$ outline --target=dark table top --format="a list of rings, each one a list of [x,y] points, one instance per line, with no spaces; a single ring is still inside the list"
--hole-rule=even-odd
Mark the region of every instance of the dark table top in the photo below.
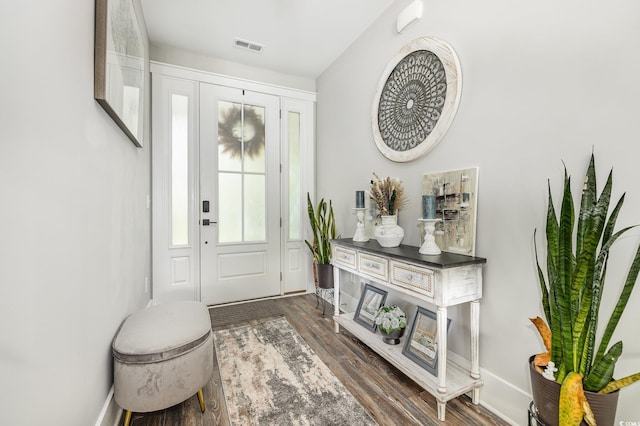
[[[427,266],[443,269],[451,268],[469,265],[485,264],[487,260],[485,258],[446,252],[443,251],[440,255],[424,255],[419,253],[419,247],[411,246],[402,244],[397,247],[387,248],[382,246],[375,240],[371,240],[367,242],[355,242],[350,238],[343,238],[330,241],[335,244],[386,256],[392,258],[413,262],[418,262]]]

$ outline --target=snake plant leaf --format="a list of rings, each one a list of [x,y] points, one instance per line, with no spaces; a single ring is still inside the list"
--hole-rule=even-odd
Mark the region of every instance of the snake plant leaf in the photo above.
[[[586,231],[586,222],[588,219],[588,208],[594,204],[597,191],[596,184],[597,183],[595,169],[595,161],[593,153],[592,153],[585,178],[584,183],[580,209],[579,214],[576,238],[576,251],[577,257],[582,250],[583,241]]]
[[[599,393],[605,394],[613,392],[627,386],[640,380],[640,372],[633,374],[620,379],[609,382],[604,388],[599,391]]]
[[[621,341],[619,341],[610,348],[608,352],[595,363],[588,376],[584,377],[583,386],[585,390],[593,392],[598,392],[610,382],[614,373],[615,365],[623,350],[623,345]]]
[[[559,301],[563,296],[563,288],[559,284],[558,267],[559,226],[552,197],[550,182],[548,180],[548,204],[546,226],[547,252],[547,266],[549,293],[549,311],[550,317],[546,318],[552,333],[552,360],[556,365],[561,373],[566,370],[562,368],[564,364],[562,341],[562,334],[560,324]]]
[[[545,278],[539,263],[538,257],[538,253],[536,240],[536,236],[537,230],[534,230],[534,250],[538,275],[539,282],[542,296],[542,302],[546,320],[548,324],[552,318],[550,310],[549,295]],[[550,346],[547,350],[551,351]]]
[[[629,271],[622,291],[608,322],[602,337],[600,346],[595,359],[598,359],[604,351],[608,344],[627,304],[631,294],[635,286],[640,269],[640,246],[639,244],[635,256]],[[632,227],[628,227],[619,232],[618,234],[631,228]]]
[[[572,237],[573,237],[574,215],[574,206],[571,191],[571,180],[565,168],[564,183],[564,190],[560,214],[558,236],[558,284],[555,289],[559,292],[558,302],[560,326],[562,337],[562,351],[563,361],[568,367],[569,371],[576,371],[577,367],[573,355],[573,347],[571,338],[573,330],[574,312],[575,312],[571,297],[572,292],[573,270],[574,263]]]
[[[582,375],[575,372],[570,372],[563,382],[560,390],[559,411],[559,424],[565,426],[579,426],[584,416],[584,406],[586,399],[582,385]]]
[[[597,248],[601,238],[606,221],[606,217],[609,205],[612,183],[612,176],[610,174],[606,185],[596,203],[590,206],[584,206],[588,212],[580,212],[580,216],[584,216],[583,223],[582,249],[577,255],[575,272],[572,285],[572,300],[579,300],[579,294],[590,281],[593,273],[593,264],[597,254]],[[591,188],[591,186],[587,186],[587,193]]]
[[[610,215],[605,228],[602,239],[604,245],[611,237],[619,214],[619,213],[623,205],[626,194],[623,193]]]
[[[583,347],[586,349],[581,358],[581,365],[580,372],[585,375],[589,373],[591,366],[604,354],[604,350],[609,343],[609,339],[607,339],[602,353],[598,355],[594,355],[596,343],[596,330],[598,322],[598,316],[602,294],[602,287],[606,273],[609,251],[615,241],[623,234],[631,228],[627,227],[617,232],[613,235],[602,245],[596,261],[591,285],[589,290],[591,296],[590,305],[586,299],[581,309],[587,309],[591,315],[589,327],[586,329],[587,333],[587,337]]]

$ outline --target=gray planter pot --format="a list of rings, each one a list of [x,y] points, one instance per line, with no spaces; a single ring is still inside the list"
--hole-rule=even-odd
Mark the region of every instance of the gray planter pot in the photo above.
[[[329,264],[316,264],[317,269],[318,287],[324,289],[329,289],[334,287],[333,270],[333,265]]]

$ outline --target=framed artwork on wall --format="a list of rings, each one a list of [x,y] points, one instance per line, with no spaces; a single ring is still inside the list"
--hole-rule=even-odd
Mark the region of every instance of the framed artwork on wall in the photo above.
[[[94,96],[96,100],[136,146],[142,147],[144,138],[146,93],[145,88],[148,73],[146,36],[144,34],[144,24],[133,0],[96,0],[95,19],[94,82]]]
[[[444,41],[431,37],[420,37],[406,44],[387,65],[380,79],[372,108],[372,127],[375,143],[381,153],[390,160],[398,162],[406,162],[414,160],[424,155],[434,148],[444,137],[452,122],[457,110],[461,95],[462,78],[460,63],[456,54],[452,47]]]
[[[470,168],[425,174],[422,180],[422,196],[431,195],[435,201],[435,218],[440,219],[435,225],[435,242],[442,251],[466,255],[475,256],[478,191],[478,181],[479,167]]]
[[[437,331],[437,314],[418,305],[409,336],[406,338],[403,350],[403,354],[429,372],[437,377],[438,350]],[[451,321],[447,318],[447,330]]]
[[[369,329],[373,332],[376,330],[375,317],[379,308],[384,305],[388,293],[369,284],[365,284],[365,287],[362,293],[356,310],[354,316],[354,320],[358,323]]]

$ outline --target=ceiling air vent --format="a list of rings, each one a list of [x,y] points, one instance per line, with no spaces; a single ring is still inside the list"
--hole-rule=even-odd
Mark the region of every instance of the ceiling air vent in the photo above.
[[[245,49],[251,51],[255,53],[261,53],[265,46],[261,44],[258,43],[245,40],[236,38],[234,41],[234,45],[239,48]]]

